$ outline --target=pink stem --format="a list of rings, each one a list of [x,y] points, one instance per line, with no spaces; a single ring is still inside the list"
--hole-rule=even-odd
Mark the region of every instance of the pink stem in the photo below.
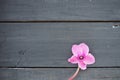
[[[73,80],[77,75],[80,69],[79,66],[76,71],[68,80]]]

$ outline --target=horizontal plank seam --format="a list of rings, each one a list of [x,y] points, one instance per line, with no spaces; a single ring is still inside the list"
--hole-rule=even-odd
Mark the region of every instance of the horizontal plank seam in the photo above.
[[[113,22],[120,22],[120,20],[32,20],[34,21],[30,20],[23,20],[19,21],[0,21],[0,23],[71,23],[69,22],[77,23],[81,23],[82,21],[82,23],[86,22],[91,23],[97,23],[106,22],[104,23],[108,22],[106,23]]]
[[[76,67],[0,67],[1,68],[78,68]],[[120,68],[120,66],[105,66],[107,67],[103,66],[105,67],[87,67],[90,68]]]

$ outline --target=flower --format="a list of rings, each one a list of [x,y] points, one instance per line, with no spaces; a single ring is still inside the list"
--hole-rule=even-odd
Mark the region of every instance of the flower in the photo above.
[[[82,69],[83,70],[87,69],[87,65],[95,63],[95,57],[90,53],[89,52],[89,47],[84,43],[82,43],[78,45],[74,44],[72,47],[72,53],[73,53],[72,57],[68,59],[68,63],[69,62],[73,64],[78,64],[78,67]]]

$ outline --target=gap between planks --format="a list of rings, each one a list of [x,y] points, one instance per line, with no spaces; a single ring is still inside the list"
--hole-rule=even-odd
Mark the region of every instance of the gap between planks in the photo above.
[[[116,22],[120,22],[120,20],[26,20],[28,21],[24,20],[20,21],[21,20],[17,21],[18,20],[14,21],[0,21],[0,23],[72,23],[70,22],[75,23],[87,23],[85,22],[90,23],[104,23],[102,22],[107,23]]]
[[[2,69],[33,69],[46,68],[78,68],[76,67],[0,67]],[[108,67],[86,67],[89,68],[120,68],[120,66],[110,66]]]

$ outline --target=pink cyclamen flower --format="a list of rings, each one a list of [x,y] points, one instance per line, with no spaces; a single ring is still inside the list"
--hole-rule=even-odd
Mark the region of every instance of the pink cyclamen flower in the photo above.
[[[80,43],[82,44],[76,45],[76,44],[72,46],[72,50],[73,56],[67,60],[69,61],[67,62],[71,62],[73,64],[78,64],[78,67],[82,69],[83,70],[87,69],[87,65],[95,63],[95,57],[90,53],[89,52],[89,47],[84,43]]]

